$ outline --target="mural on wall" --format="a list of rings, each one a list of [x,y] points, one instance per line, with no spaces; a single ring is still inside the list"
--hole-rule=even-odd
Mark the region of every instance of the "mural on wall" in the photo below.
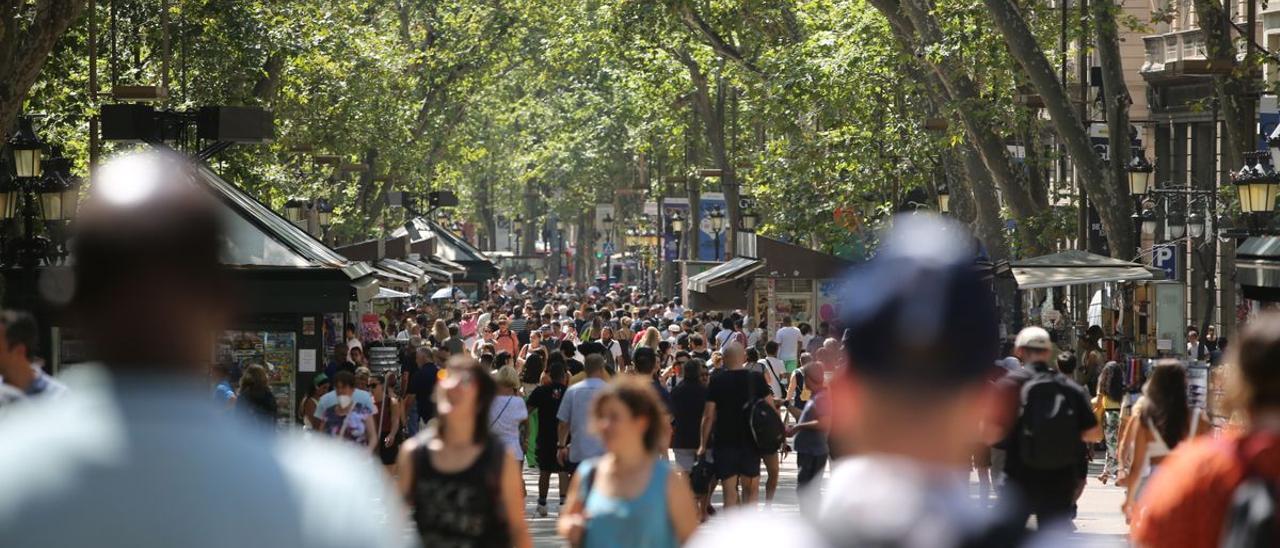
[[[821,322],[825,321],[835,327],[839,320],[839,306],[842,283],[838,280],[834,279],[819,280],[817,286],[817,296],[816,300],[817,312],[817,321]]]

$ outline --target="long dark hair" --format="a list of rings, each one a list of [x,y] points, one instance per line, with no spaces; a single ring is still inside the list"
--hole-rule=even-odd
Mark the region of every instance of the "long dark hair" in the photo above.
[[[496,395],[497,386],[490,374],[489,370],[473,359],[461,356],[455,356],[448,361],[447,369],[451,375],[455,372],[465,372],[469,373],[476,389],[475,411],[476,415],[473,433],[473,442],[482,445],[486,443],[490,434],[489,410]],[[446,428],[445,421],[438,418],[433,421],[438,432],[442,437]]]
[[[1185,367],[1177,360],[1161,360],[1152,369],[1150,378],[1144,390],[1147,403],[1143,410],[1143,414],[1152,421],[1169,448],[1173,448],[1188,434],[1190,413],[1187,392],[1187,379]]]

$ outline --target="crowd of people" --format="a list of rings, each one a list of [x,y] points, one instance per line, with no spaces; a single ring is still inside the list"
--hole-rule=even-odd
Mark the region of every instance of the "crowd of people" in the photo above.
[[[0,471],[0,538],[5,546],[522,546],[532,546],[529,518],[555,515],[557,532],[572,546],[1013,546],[1065,544],[1092,450],[1105,446],[1103,479],[1125,485],[1132,541],[1143,546],[1275,546],[1275,488],[1280,469],[1280,315],[1250,321],[1228,356],[1230,395],[1240,418],[1233,428],[1214,428],[1188,399],[1186,366],[1165,360],[1134,378],[1091,344],[1078,354],[1060,353],[1047,331],[1022,329],[1002,359],[993,294],[974,268],[971,241],[959,225],[926,216],[898,218],[873,259],[849,272],[838,323],[812,326],[783,317],[774,333],[741,311],[700,311],[616,286],[502,280],[483,301],[402,311],[387,318],[386,332],[403,342],[399,368],[375,373],[353,325],[298,405],[302,435],[265,427],[278,413],[261,367],[206,369],[209,335],[226,324],[234,297],[218,266],[220,220],[204,195],[178,183],[190,167],[167,156],[148,156],[100,173],[79,222],[73,308],[100,363],[77,367],[54,379],[41,366],[36,321],[26,312],[0,311]],[[796,461],[801,513],[770,511],[787,457]],[[147,344],[139,344],[130,321],[138,315],[157,319]],[[967,485],[973,468],[978,469],[979,497]],[[558,481],[558,501],[550,503],[552,477]],[[536,488],[523,479],[536,469]]]

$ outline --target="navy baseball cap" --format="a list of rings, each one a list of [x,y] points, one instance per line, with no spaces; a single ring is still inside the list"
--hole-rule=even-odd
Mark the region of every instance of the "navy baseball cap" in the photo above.
[[[975,265],[976,249],[970,232],[957,221],[931,214],[919,214],[895,216],[892,228],[882,236],[876,257],[850,271],[845,281],[840,302],[845,347],[851,369],[868,378],[904,386],[944,388],[955,384],[985,379],[998,355],[998,319],[993,290]]]

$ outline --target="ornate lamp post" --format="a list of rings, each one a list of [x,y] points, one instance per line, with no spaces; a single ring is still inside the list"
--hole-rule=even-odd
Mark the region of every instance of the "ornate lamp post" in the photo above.
[[[711,228],[715,238],[716,259],[720,261],[722,257],[721,242],[721,235],[724,229],[725,219],[725,213],[721,207],[717,206],[710,212],[708,216]]]

